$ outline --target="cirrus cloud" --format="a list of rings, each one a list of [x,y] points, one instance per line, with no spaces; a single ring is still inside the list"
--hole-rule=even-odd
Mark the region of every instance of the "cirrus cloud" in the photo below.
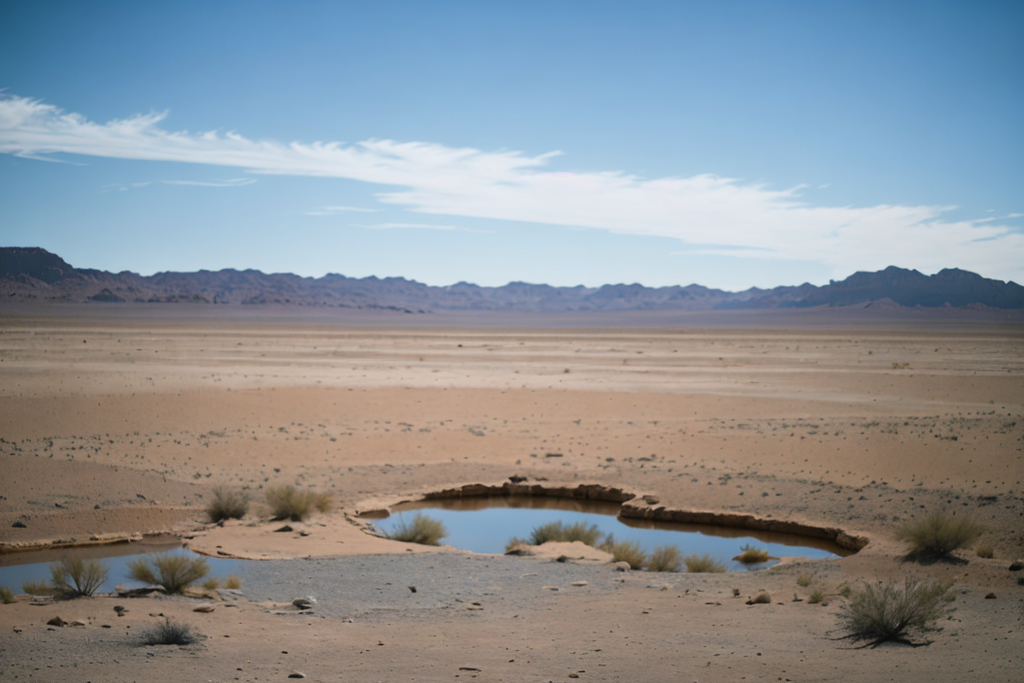
[[[419,213],[601,229],[616,233],[666,237],[682,241],[686,252],[815,262],[829,266],[837,276],[894,264],[930,272],[954,265],[1003,279],[1020,278],[1024,271],[1024,233],[994,219],[950,220],[947,216],[954,207],[929,205],[819,206],[802,198],[803,186],[780,190],[711,174],[648,179],[620,172],[575,172],[551,170],[550,161],[558,152],[532,156],[516,151],[491,152],[426,143],[374,139],[347,145],[335,142],[289,143],[249,139],[233,132],[177,133],[162,128],[167,112],[138,115],[101,124],[36,100],[8,95],[0,98],[0,152],[41,160],[56,154],[188,163],[238,168],[257,174],[333,177],[401,188],[378,193],[379,201]],[[361,210],[350,207],[330,207],[310,215]],[[227,186],[239,186],[245,182],[232,179]],[[410,222],[400,227],[428,227]],[[451,229],[431,224],[430,229]]]

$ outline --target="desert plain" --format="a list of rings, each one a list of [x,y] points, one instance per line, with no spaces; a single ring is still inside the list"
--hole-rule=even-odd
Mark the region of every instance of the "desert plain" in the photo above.
[[[1009,566],[1024,554],[1024,315],[992,311],[792,311],[673,314],[406,314],[264,307],[54,305],[0,307],[0,552],[174,532],[198,553],[247,559],[238,599],[100,596],[38,606],[26,596],[0,606],[0,679],[14,681],[276,681],[300,674],[314,681],[1024,681],[1024,587]],[[868,542],[859,552],[836,560],[789,559],[769,569],[727,574],[624,572],[579,547],[559,548],[530,557],[486,556],[398,543],[368,534],[355,515],[441,490],[508,482],[511,476],[547,486],[599,485],[621,489],[666,509],[726,513],[832,529]],[[951,612],[913,646],[897,643],[865,648],[841,636],[842,589],[907,576],[954,582]],[[972,516],[985,527],[991,559],[965,547],[949,562],[912,562],[894,533],[900,524],[933,511]],[[260,491],[283,483],[330,493],[335,507],[283,533],[259,510]],[[180,618],[204,636],[193,646],[141,646],[136,635],[163,615]],[[216,486],[248,490],[255,502],[245,520],[207,524],[205,507]],[[290,600],[314,591],[325,597],[311,612],[291,609]],[[54,615],[86,626],[46,626]],[[746,604],[761,591],[772,595],[770,604]],[[827,596],[811,605],[811,590]]]

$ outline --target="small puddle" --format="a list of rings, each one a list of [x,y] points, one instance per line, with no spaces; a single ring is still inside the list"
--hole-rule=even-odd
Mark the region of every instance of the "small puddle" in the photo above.
[[[526,497],[502,496],[422,501],[397,505],[390,516],[367,514],[377,528],[388,534],[402,518],[410,520],[418,510],[443,522],[448,532],[442,543],[463,550],[480,553],[503,554],[507,543],[513,536],[527,540],[534,528],[548,523],[561,521],[565,526],[580,522],[596,525],[604,535],[613,534],[617,541],[636,541],[648,553],[658,546],[671,545],[677,546],[683,555],[708,554],[724,563],[729,571],[760,569],[776,564],[778,560],[748,565],[733,560],[747,544],[767,550],[771,557],[799,557],[813,559],[838,558],[852,553],[831,542],[802,536],[720,526],[649,521],[617,517],[621,507],[618,503],[532,496]]]
[[[51,577],[50,565],[67,557],[87,559],[98,559],[109,571],[106,581],[98,588],[97,593],[112,593],[118,585],[128,588],[138,588],[148,585],[129,578],[128,563],[151,554],[169,552],[182,553],[191,558],[204,558],[210,567],[210,571],[206,578],[226,579],[229,573],[239,573],[242,561],[204,556],[184,548],[175,536],[156,536],[133,542],[46,549],[18,552],[0,553],[0,586],[6,586],[16,594],[22,594],[22,583],[28,581],[49,581]]]

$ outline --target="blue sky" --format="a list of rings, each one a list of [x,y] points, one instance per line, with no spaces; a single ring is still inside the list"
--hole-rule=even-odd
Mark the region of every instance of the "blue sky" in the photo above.
[[[431,284],[533,282],[565,285],[639,282],[651,286],[697,283],[732,290],[835,279],[892,265],[932,272],[958,266],[995,279],[1024,281],[1024,3],[1016,2],[410,2],[69,2],[0,0],[0,246],[43,246],[78,266],[149,273],[233,267],[307,275],[402,276]]]

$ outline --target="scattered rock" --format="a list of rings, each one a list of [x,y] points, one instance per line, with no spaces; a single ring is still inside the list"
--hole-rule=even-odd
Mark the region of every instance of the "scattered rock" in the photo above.
[[[645,502],[650,505],[655,505],[660,502],[660,498],[655,495],[647,494],[642,497]]]
[[[514,475],[509,477],[509,481],[514,484],[521,483],[527,481],[528,477],[521,475]]]
[[[23,521],[19,520],[16,520],[11,526],[14,528],[26,528],[27,526]]]
[[[67,625],[74,627],[85,627],[86,623],[80,620],[75,620],[71,622]]]
[[[613,566],[616,571],[624,572],[630,570],[631,568],[628,562],[622,561],[613,563]]]
[[[13,630],[15,633],[22,633],[23,631],[23,629],[17,626],[15,626],[14,625]]]
[[[113,610],[119,615],[117,616],[122,616],[129,611],[121,605],[114,605]]]
[[[582,581],[575,581],[571,583],[572,586],[579,587],[588,586],[588,581],[584,581],[580,580]]]
[[[562,458],[564,454],[560,453],[546,453],[545,456],[547,458]]]
[[[63,627],[69,624],[58,616],[54,616],[46,622],[47,625],[59,627]]]
[[[294,671],[288,675],[288,678],[299,679],[303,679],[307,676],[303,673],[298,671]]]
[[[139,493],[136,494],[137,499],[143,500],[147,500],[147,499],[143,494]]]
[[[292,601],[292,605],[296,607],[301,610],[306,610],[313,609],[316,603],[315,599],[311,597],[307,597],[305,598],[297,598]]]
[[[291,526],[287,524],[283,526],[274,530],[274,532],[291,532],[295,529]]]
[[[997,598],[996,594],[993,592],[989,592],[985,597],[985,599],[989,600],[993,600]]]
[[[1009,571],[1019,571],[1024,569],[1024,560],[1018,559],[1011,563],[1009,567]]]
[[[417,592],[417,588],[414,586],[408,586],[408,588],[412,593],[416,593]]]
[[[212,613],[216,608],[212,605],[203,605],[193,609],[193,612],[202,613]]]
[[[460,666],[458,670],[463,671],[480,672],[481,670],[480,668],[471,666]]]

